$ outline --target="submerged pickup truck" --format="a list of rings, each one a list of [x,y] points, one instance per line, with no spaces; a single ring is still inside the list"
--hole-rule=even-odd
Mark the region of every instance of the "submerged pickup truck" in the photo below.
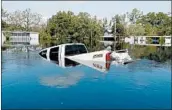
[[[76,44],[72,43],[70,44],[63,44],[59,45],[46,48],[40,51],[39,54],[41,56],[45,59],[49,61],[51,61],[57,64],[62,67],[74,66],[78,65],[78,63],[69,59],[66,58],[66,56],[71,56],[79,54],[88,53],[88,51],[84,44],[78,43]]]
[[[75,66],[81,64],[88,66],[88,63],[90,67],[92,66],[100,69],[104,67],[100,65],[103,63],[98,63],[99,62],[105,62],[105,68],[109,68],[110,64],[110,52],[106,50],[101,51],[93,52],[88,53],[88,51],[85,45],[81,43],[66,43],[68,44],[63,44],[51,47],[46,48],[40,51],[39,54],[40,56],[49,61],[55,62],[58,66],[63,67]],[[93,62],[93,64],[90,64],[90,62]],[[96,61],[97,63],[95,63]]]

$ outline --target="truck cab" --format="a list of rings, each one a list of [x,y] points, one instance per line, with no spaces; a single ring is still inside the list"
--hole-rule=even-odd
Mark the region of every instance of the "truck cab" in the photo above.
[[[53,62],[57,64],[61,67],[66,67],[79,65],[80,64],[65,57],[81,54],[88,53],[88,51],[85,45],[81,43],[70,43],[68,44],[63,44],[47,48],[44,49],[39,52],[39,55],[45,59],[49,61]]]

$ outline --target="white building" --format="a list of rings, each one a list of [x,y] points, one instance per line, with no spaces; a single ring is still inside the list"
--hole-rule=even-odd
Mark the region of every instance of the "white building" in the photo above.
[[[165,39],[165,45],[167,46],[171,46],[171,39],[172,37],[170,36],[166,36]]]
[[[102,36],[102,38],[103,40],[99,42],[102,42],[105,46],[112,45],[114,42],[114,37],[110,35],[106,35],[108,36]]]
[[[105,28],[105,32],[103,37],[102,35],[102,40],[100,42],[104,44],[104,46],[114,45],[113,44],[115,40],[114,37],[112,33],[112,29],[111,31],[110,27],[106,26]]]
[[[3,45],[6,40],[6,38],[2,32],[1,37],[1,46],[3,46]]]
[[[131,36],[126,38],[125,37],[125,42],[130,44],[141,45],[148,45],[157,46],[161,46],[160,41],[160,38],[163,37],[164,39],[165,40],[163,45],[162,46],[171,46],[171,36]]]
[[[131,37],[126,37],[124,40],[125,43],[134,44],[134,36],[129,36]]]
[[[146,41],[146,37],[142,36],[138,36],[137,43],[137,44],[144,45],[145,45],[147,40]],[[136,42],[136,39],[135,40]]]
[[[30,32],[30,45],[39,45],[39,33],[35,32]]]
[[[26,45],[39,45],[39,33],[35,32],[31,32],[19,31],[8,31],[8,33],[10,33],[10,37],[8,38],[10,38],[9,42],[13,45],[21,44]],[[6,32],[7,32],[7,31],[3,31]]]

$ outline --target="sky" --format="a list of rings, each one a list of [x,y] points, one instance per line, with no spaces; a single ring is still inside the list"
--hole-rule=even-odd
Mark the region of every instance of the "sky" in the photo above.
[[[127,12],[131,12],[133,8],[136,8],[143,12],[145,14],[149,12],[162,12],[166,13],[171,12],[171,1],[3,1],[2,4],[2,8],[8,11],[9,12],[13,12],[17,10],[25,10],[26,8],[30,8],[32,12],[36,12],[42,15],[45,21],[53,15],[54,15],[59,11],[67,11],[69,10],[77,14],[80,12],[88,12],[91,16],[95,16],[96,15],[98,19],[101,19],[106,17],[109,21],[115,14],[123,14]]]

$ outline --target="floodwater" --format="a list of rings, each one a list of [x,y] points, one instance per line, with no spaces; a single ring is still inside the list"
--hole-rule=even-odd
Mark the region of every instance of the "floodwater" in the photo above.
[[[93,108],[91,109],[99,108],[114,108],[118,109],[123,108],[152,108],[167,109],[171,108],[171,71],[170,66],[166,66],[165,64],[159,64],[155,62],[147,60],[140,60],[133,63],[126,65],[111,65],[111,66],[108,72],[102,72],[92,68],[85,66],[81,65],[74,67],[62,68],[53,63],[44,60],[36,53],[2,53],[2,109],[8,109],[12,108],[19,109],[27,109],[25,108],[34,109],[43,108],[47,109],[62,108]]]

